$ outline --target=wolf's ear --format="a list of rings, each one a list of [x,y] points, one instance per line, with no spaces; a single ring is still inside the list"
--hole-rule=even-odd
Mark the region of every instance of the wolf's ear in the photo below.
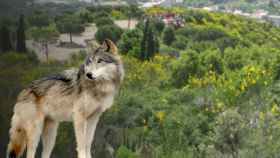
[[[118,54],[118,49],[116,45],[114,44],[115,43],[108,39],[105,39],[102,45],[102,46],[107,52],[111,52],[113,54]]]

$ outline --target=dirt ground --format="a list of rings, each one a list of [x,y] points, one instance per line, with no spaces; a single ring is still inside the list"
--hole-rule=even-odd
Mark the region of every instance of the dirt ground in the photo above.
[[[59,42],[60,43],[70,42],[70,39],[69,34],[61,34],[59,38],[55,44],[49,44],[49,58],[50,60],[54,60],[63,61],[69,59],[72,55],[73,54],[77,54],[82,50],[86,50],[87,48],[86,41],[90,40],[94,40],[94,36],[97,30],[95,24],[90,24],[90,25],[86,27],[84,32],[80,34],[75,35],[74,34],[72,38],[74,43],[79,45],[82,47],[80,48],[68,48],[59,46]],[[29,49],[34,51],[37,55],[40,61],[46,61],[46,59],[43,48],[40,45],[40,44],[31,40],[27,40],[27,46]],[[131,29],[135,28],[137,21],[135,20],[131,20],[129,25],[127,20],[118,20],[114,23],[124,29],[128,29],[128,25],[130,30]]]

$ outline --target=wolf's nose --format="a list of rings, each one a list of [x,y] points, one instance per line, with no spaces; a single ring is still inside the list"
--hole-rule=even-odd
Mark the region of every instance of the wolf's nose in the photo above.
[[[89,79],[94,80],[96,78],[94,77],[93,77],[92,73],[87,73],[86,75]]]

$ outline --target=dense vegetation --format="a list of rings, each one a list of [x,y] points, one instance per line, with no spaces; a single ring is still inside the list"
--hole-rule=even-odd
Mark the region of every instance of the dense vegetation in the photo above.
[[[185,22],[185,26],[180,28],[173,28],[173,26],[165,26],[158,30],[162,24],[153,18],[141,20],[135,29],[125,30],[117,41],[125,64],[126,76],[122,87],[113,107],[102,118],[97,131],[94,153],[96,157],[110,157],[107,150],[108,146],[114,148],[116,158],[186,158],[190,157],[205,158],[234,157],[251,158],[278,157],[280,146],[280,124],[279,120],[280,112],[280,102],[279,98],[280,86],[280,29],[266,23],[262,23],[236,16],[218,13],[210,13],[197,10],[195,11],[174,8],[167,10],[159,8],[146,9],[146,17],[159,12],[174,12],[181,15]],[[73,66],[78,66],[83,61],[84,53],[64,63],[51,62],[47,64],[38,62],[32,54],[7,52],[0,55],[0,87],[0,120],[1,128],[0,132],[1,144],[0,149],[4,149],[7,142],[7,132],[16,95],[25,85],[34,79]],[[73,131],[71,124],[65,124],[61,127],[53,157],[75,157],[75,148]],[[158,43],[157,50],[155,46],[148,45],[145,39]],[[143,52],[150,57],[142,58]],[[114,26],[108,21],[110,27]],[[5,152],[1,150],[1,156]],[[110,10],[109,14],[115,12]]]

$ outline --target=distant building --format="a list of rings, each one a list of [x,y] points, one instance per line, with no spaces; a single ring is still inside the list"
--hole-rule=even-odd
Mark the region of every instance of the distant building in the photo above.
[[[182,4],[183,2],[183,0],[151,0],[153,1],[142,3],[140,3],[140,7],[145,8],[149,8],[158,6],[163,7],[170,7]]]
[[[274,25],[280,27],[280,16],[272,15],[267,15],[269,16],[265,16],[263,19],[267,21],[272,23]]]
[[[66,0],[35,0],[34,3],[42,4],[43,2],[43,4],[46,3],[50,3],[63,4],[69,4],[70,2]]]
[[[149,8],[153,7],[160,6],[160,4],[165,0],[154,0],[150,2],[140,3],[139,3],[141,8]]]
[[[78,1],[88,3],[94,5],[110,6],[123,6],[128,4],[124,1],[120,0],[105,1],[101,0],[100,0],[80,0]]]
[[[263,17],[268,15],[268,12],[264,10],[259,10],[255,11],[252,15],[252,17],[258,19],[262,19]]]
[[[219,10],[218,6],[215,5],[213,6],[204,7],[201,9],[212,12],[213,11],[218,11]]]
[[[160,5],[160,6],[165,7],[171,7],[176,6],[182,4],[183,4],[183,0],[164,0]]]
[[[185,21],[183,17],[181,15],[172,13],[160,13],[156,14],[151,16],[151,17],[158,20],[162,21],[165,25],[172,26],[176,28],[184,27],[185,25]]]

